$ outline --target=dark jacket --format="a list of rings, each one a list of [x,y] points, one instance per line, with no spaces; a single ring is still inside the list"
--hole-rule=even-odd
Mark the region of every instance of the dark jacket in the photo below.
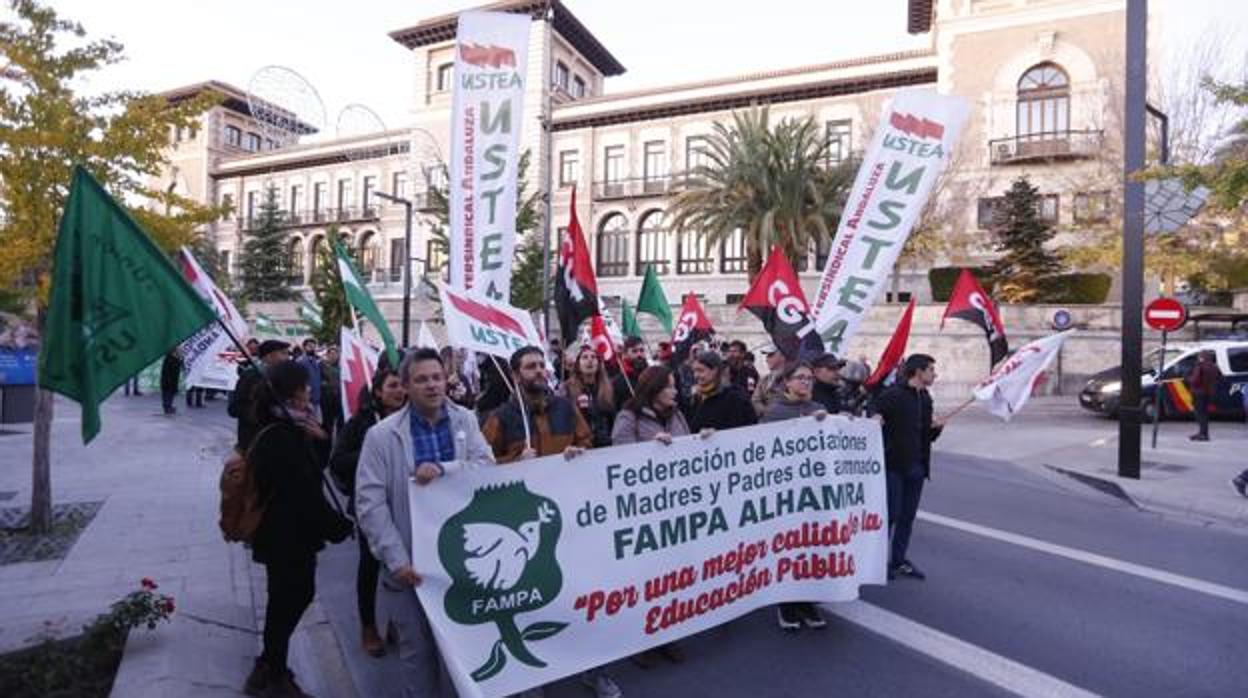
[[[248,456],[254,468],[259,497],[264,506],[264,513],[252,543],[253,557],[258,563],[297,561],[313,556],[324,547],[324,541],[332,537],[345,536],[341,528],[346,521],[328,503],[322,489],[319,466],[304,431],[288,421],[275,419],[267,423],[277,425],[258,436]]]
[[[183,359],[172,352],[168,352],[165,356],[162,362],[160,378],[160,385],[162,393],[175,393],[178,391],[179,383],[183,367]]]
[[[822,405],[830,414],[839,414],[844,408],[841,386],[820,381],[815,379],[813,389],[812,400]]]
[[[730,382],[748,396],[752,395],[758,384],[760,377],[758,371],[754,368],[743,363],[738,369],[729,365]]]
[[[354,494],[357,468],[365,436],[370,428],[380,421],[381,417],[377,410],[370,405],[362,406],[346,423],[338,434],[329,459],[329,467],[337,485],[349,497],[348,512],[354,514]]]
[[[566,398],[551,393],[544,411],[534,414],[526,402],[524,414],[528,419],[532,445],[539,457],[562,453],[569,446],[592,448],[592,437],[589,427],[580,413]],[[490,444],[497,463],[502,464],[518,460],[526,448],[524,423],[519,406],[514,398],[493,411],[486,420],[482,428],[483,437]]]
[[[1211,397],[1215,395],[1217,387],[1223,376],[1220,370],[1214,362],[1205,363],[1198,360],[1186,378],[1186,382],[1193,393],[1202,396]]]
[[[939,435],[942,429],[932,426],[933,403],[929,393],[904,384],[894,384],[881,392],[871,406],[870,412],[883,416],[883,431],[885,463],[887,471],[902,474],[914,474],[910,469],[917,467],[925,478],[930,477],[931,444]]]
[[[586,386],[586,391],[576,398],[572,397],[567,383],[563,383],[558,393],[575,404],[589,427],[592,437],[592,447],[599,448],[612,445],[611,435],[618,410],[613,407],[617,400],[613,398],[612,405],[605,408],[600,403],[597,397],[597,385]]]
[[[757,415],[748,397],[733,385],[720,386],[711,396],[701,397],[695,394],[691,399],[690,405],[686,413],[687,422],[692,433],[697,433],[706,428],[721,430],[757,424]]]
[[[262,382],[262,377],[258,369],[248,367],[238,378],[235,388],[230,397],[227,409],[229,415],[237,420],[237,431],[236,448],[243,453],[249,448],[259,428],[253,418],[253,406],[258,388]]]

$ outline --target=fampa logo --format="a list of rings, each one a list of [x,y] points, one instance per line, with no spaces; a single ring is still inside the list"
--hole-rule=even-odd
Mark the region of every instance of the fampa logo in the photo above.
[[[894,112],[890,114],[889,122],[892,127],[917,138],[932,138],[938,140],[943,139],[944,129],[942,124],[923,118],[916,117],[910,114]]]
[[[461,44],[459,48],[460,59],[467,63],[479,67],[499,68],[503,66],[516,67],[515,55],[512,49],[495,45]]]
[[[439,558],[453,581],[444,598],[445,613],[453,621],[467,626],[493,622],[500,631],[488,658],[472,675],[477,682],[484,681],[500,673],[505,666],[508,654],[524,664],[542,668],[547,664],[532,654],[525,643],[551,637],[565,628],[567,623],[548,621],[533,622],[520,631],[515,619],[518,614],[536,611],[550,603],[561,592],[562,575],[555,553],[561,529],[560,512],[553,501],[529,491],[522,481],[477,489],[467,507],[444,522],[438,540]]]

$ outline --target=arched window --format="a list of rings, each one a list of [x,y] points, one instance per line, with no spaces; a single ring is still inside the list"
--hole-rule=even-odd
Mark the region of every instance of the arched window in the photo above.
[[[365,278],[366,282],[376,267],[377,255],[376,236],[373,231],[366,231],[360,235],[356,256],[360,272]]]
[[[629,263],[629,232],[626,220],[622,214],[614,213],[604,218],[599,225],[596,243],[596,272],[599,277],[619,277],[628,275]]]
[[[748,261],[744,235],[742,229],[735,229],[731,235],[723,239],[720,247],[721,273],[742,273],[746,271]]]
[[[293,285],[300,285],[304,284],[305,276],[305,250],[303,240],[297,237],[292,237],[289,243],[289,265],[290,283]]]
[[[660,210],[654,210],[644,215],[640,224],[637,237],[637,250],[636,275],[644,275],[645,267],[649,264],[654,266],[656,274],[665,275],[669,273],[670,258],[669,243],[670,232],[665,228],[664,212]]]
[[[1018,85],[1016,115],[1017,136],[1040,140],[1064,138],[1069,128],[1070,98],[1069,79],[1064,70],[1054,63],[1041,63],[1026,71],[1020,79]]]
[[[685,231],[677,234],[677,258],[676,271],[677,275],[710,274],[714,268],[706,233],[700,231]]]
[[[320,269],[324,254],[327,249],[326,238],[319,234],[312,237],[309,242],[309,254],[311,261],[311,271],[313,275]]]

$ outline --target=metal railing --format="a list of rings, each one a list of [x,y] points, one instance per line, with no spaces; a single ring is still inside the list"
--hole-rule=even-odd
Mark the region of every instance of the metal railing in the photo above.
[[[1094,157],[1100,155],[1103,149],[1103,130],[1065,130],[1058,131],[1028,134],[990,140],[988,144],[990,151],[990,163],[996,165],[1059,159],[1077,159]]]
[[[592,197],[596,200],[603,200],[646,197],[651,196],[663,196],[674,190],[679,177],[675,174],[668,175],[597,181],[592,184]]]

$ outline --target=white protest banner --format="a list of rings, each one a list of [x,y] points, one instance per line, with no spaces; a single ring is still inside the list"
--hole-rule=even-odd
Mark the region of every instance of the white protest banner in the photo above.
[[[475,352],[481,352],[506,359],[517,349],[529,345],[541,347],[542,341],[530,315],[526,312],[504,303],[491,301],[472,293],[465,293],[441,284],[439,288],[449,345]]]
[[[200,387],[224,390],[233,390],[237,379],[237,366],[242,357],[233,342],[219,324],[214,323],[206,326],[183,342],[180,347],[184,363],[185,383],[188,387]],[[240,339],[247,335],[248,329],[246,320],[206,273],[187,247],[179,248],[176,256],[178,264],[184,276],[201,297],[212,306],[217,316]]]
[[[987,409],[993,414],[1008,422],[1026,403],[1031,395],[1035,382],[1056,356],[1066,338],[1073,331],[1069,330],[1033,341],[1020,348],[996,367],[989,376],[976,386],[973,393],[975,399],[986,404]]]
[[[522,123],[531,19],[529,14],[472,11],[458,15],[452,112],[449,201],[451,285],[460,290],[473,290],[497,302],[510,299],[510,278],[514,247],[520,127]]]
[[[592,450],[570,460],[555,456],[494,467],[455,468],[428,486],[410,486],[413,564],[423,581],[416,589],[461,698],[508,695],[717,626],[761,607],[788,601],[848,601],[858,598],[860,585],[885,583],[888,548],[887,503],[880,428],[875,421],[832,416],[818,422],[812,417],[675,439],[670,446],[652,442]]]
[[[897,93],[885,111],[869,146],[844,209],[814,301],[816,325],[829,350],[839,354],[877,298],[919,216],[936,181],[952,154],[970,110],[964,98],[937,95],[930,91],[912,90]]]
[[[379,357],[377,352],[366,345],[354,330],[344,326],[340,329],[340,353],[339,364],[340,388],[345,416],[348,420],[359,408],[361,391],[370,388]]]

